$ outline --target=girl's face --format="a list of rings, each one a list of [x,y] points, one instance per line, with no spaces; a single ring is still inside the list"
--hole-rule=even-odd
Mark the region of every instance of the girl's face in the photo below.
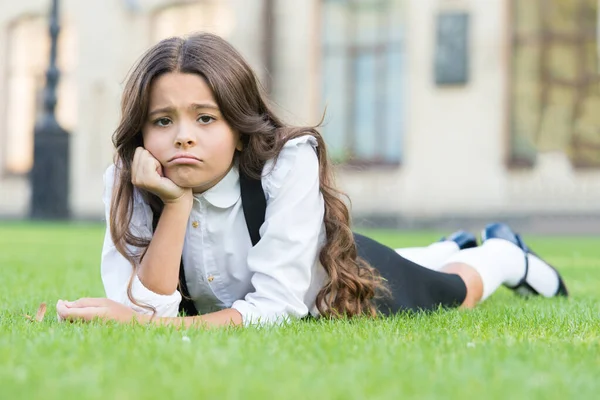
[[[203,192],[215,185],[226,175],[232,165],[235,149],[242,150],[239,134],[233,131],[223,118],[211,91],[203,79],[195,74],[173,72],[162,75],[153,82],[151,86],[148,116],[142,130],[144,146],[163,166],[163,174],[180,187],[193,188],[195,192]]]

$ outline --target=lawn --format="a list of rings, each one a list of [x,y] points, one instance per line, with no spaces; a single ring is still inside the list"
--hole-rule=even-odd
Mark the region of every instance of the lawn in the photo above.
[[[426,315],[406,315],[380,320],[301,322],[274,329],[227,329],[207,331],[106,324],[58,324],[53,307],[57,300],[103,295],[99,272],[99,259],[104,231],[102,226],[10,223],[0,224],[0,399],[125,399],[270,398],[293,399],[438,398],[533,399],[598,398],[600,391],[600,239],[592,238],[533,237],[528,243],[562,271],[573,298],[568,300],[520,299],[504,288],[476,310],[441,311]],[[367,233],[393,247],[424,245],[440,236],[435,233],[401,233],[376,231]],[[50,307],[43,323],[29,322],[23,314],[34,315],[40,302],[47,302]]]

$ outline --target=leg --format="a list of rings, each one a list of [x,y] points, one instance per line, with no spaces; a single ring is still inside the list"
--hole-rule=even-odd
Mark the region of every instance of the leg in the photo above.
[[[396,249],[395,251],[404,258],[429,269],[438,271],[445,265],[445,261],[451,256],[460,250],[477,246],[477,242],[475,236],[465,231],[457,231],[451,235],[426,247],[417,247]]]
[[[451,274],[455,274],[461,277],[465,284],[466,288],[466,295],[465,299],[461,305],[461,307],[468,308],[473,308],[481,301],[483,294],[483,282],[480,274],[472,267],[463,263],[451,263],[446,265],[439,271],[441,272]]]
[[[467,284],[458,274],[435,271],[425,268],[402,257],[393,250],[369,238],[355,234],[355,238],[359,256],[376,268],[384,279],[391,292],[391,296],[387,296],[376,300],[379,310],[384,313],[394,313],[407,310],[419,311],[426,310],[434,310],[440,307],[460,307],[467,299]]]
[[[452,241],[440,241],[432,244],[426,247],[419,247],[395,249],[398,254],[404,258],[429,269],[435,270],[439,270],[450,256],[456,253],[460,250],[457,244]]]
[[[566,296],[567,291],[562,279],[556,270],[528,249],[520,237],[512,232],[509,227],[503,224],[492,224],[485,229],[482,235],[484,242],[480,247],[461,251],[450,257],[447,261],[448,265],[443,268],[444,272],[461,270],[461,275],[469,287],[468,280],[478,281],[474,278],[469,278],[474,270],[482,284],[481,295],[477,301],[482,301],[486,299],[502,284],[514,289],[519,293],[527,295],[542,295],[546,297],[551,297],[559,295]],[[477,284],[473,283],[472,293],[477,293]]]

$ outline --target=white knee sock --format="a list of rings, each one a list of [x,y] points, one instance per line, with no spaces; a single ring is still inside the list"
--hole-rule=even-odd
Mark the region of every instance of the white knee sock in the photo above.
[[[535,289],[539,293],[545,297],[553,297],[557,292],[559,284],[558,276],[555,270],[553,269],[546,263],[539,258],[531,254],[528,255],[529,268],[528,272],[527,283]]]
[[[481,301],[485,300],[502,284],[509,286],[516,286],[521,280],[525,273],[525,260],[523,251],[516,245],[506,240],[500,239],[489,239],[480,246],[476,248],[463,250],[449,257],[445,263],[463,263],[472,267],[480,274],[483,284],[483,295]],[[528,254],[529,268],[527,282],[538,292],[544,296],[549,297],[553,296],[558,288],[558,277],[555,271],[539,258]]]
[[[445,240],[447,241],[437,242],[426,247],[404,248],[394,250],[401,256],[415,263],[432,270],[440,270],[446,263],[445,261],[452,255],[459,251],[459,248],[455,241]]]

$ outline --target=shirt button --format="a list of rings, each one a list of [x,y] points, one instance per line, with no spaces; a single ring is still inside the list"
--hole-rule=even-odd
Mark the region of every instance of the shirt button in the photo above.
[[[192,223],[192,227],[195,228],[197,228],[199,225],[198,221],[193,221]]]
[[[209,275],[207,279],[209,281],[207,282],[212,282],[214,280],[214,276],[213,275]]]

